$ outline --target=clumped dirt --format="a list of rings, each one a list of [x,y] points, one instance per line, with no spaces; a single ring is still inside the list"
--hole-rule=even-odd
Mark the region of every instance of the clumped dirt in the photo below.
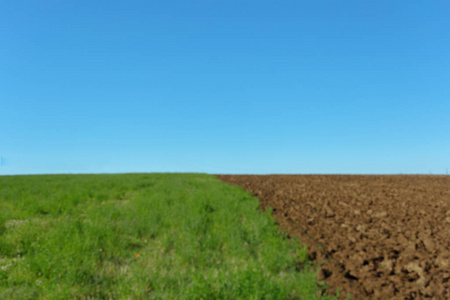
[[[231,184],[241,186],[259,198],[263,209],[270,205],[273,209],[273,214],[283,229],[287,230],[290,236],[299,238],[307,244],[310,258],[316,261],[320,269],[318,273],[319,280],[325,280],[329,285],[328,293],[333,294],[339,287],[342,299],[347,292],[355,299],[450,299],[450,176],[406,175],[286,175],[218,175],[220,179]]]

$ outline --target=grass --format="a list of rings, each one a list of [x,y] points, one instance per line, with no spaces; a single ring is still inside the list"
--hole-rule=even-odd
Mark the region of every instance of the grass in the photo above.
[[[111,175],[68,175],[0,176],[0,299],[319,299],[331,299],[331,296],[320,296],[320,286],[307,258],[306,249],[281,235],[269,211],[259,212],[257,200],[241,189],[224,184],[213,176],[200,174],[115,174]]]

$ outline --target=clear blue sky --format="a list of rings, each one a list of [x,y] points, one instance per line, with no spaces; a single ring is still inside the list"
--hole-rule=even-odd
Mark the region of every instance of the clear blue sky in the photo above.
[[[0,174],[140,172],[277,173],[426,173],[443,174],[450,165],[450,1],[244,1],[79,1],[32,1],[0,1],[0,153],[1,159]]]

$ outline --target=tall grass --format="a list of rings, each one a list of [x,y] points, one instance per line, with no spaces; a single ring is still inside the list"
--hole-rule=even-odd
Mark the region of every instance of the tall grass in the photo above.
[[[111,175],[0,176],[0,299],[251,299],[316,299],[320,293],[315,274],[309,271],[306,250],[293,241],[285,239],[279,232],[269,212],[258,211],[258,202],[243,190],[226,185],[212,176],[199,174],[117,174]]]

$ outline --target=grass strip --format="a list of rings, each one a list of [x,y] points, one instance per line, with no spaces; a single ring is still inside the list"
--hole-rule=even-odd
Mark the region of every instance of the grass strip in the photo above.
[[[307,258],[306,249],[281,235],[270,211],[260,212],[257,200],[243,190],[223,183],[213,176],[202,174],[112,174],[108,175],[68,175],[0,176],[0,299],[300,299],[331,299],[330,295],[320,296],[321,288]]]

